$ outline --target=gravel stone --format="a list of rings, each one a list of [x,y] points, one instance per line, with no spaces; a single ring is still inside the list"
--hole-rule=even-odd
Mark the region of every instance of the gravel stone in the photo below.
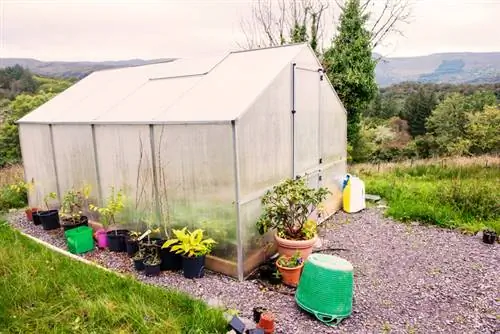
[[[204,278],[195,280],[185,279],[180,272],[163,272],[157,277],[148,277],[133,270],[133,263],[125,253],[114,253],[97,249],[81,256],[89,260],[122,273],[129,274],[146,283],[182,291],[211,304],[241,311],[239,316],[252,319],[252,309],[257,306],[265,307],[276,315],[276,333],[379,333],[383,332],[400,333],[500,333],[500,282],[498,268],[500,261],[499,244],[485,245],[478,236],[466,236],[455,231],[419,224],[403,224],[384,217],[381,209],[371,208],[355,214],[337,213],[320,227],[319,233],[323,253],[335,254],[353,263],[355,277],[353,313],[336,327],[326,326],[298,308],[294,301],[292,289],[282,287],[278,292],[269,289],[256,280],[240,282],[217,273],[207,272]],[[12,226],[24,232],[63,249],[67,249],[62,231],[44,231],[41,226],[35,226],[24,218],[24,213],[12,213],[9,220]]]

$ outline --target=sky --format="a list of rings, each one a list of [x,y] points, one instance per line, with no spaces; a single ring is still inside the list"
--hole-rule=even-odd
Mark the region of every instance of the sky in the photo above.
[[[0,0],[0,57],[12,57],[33,58],[41,60],[118,60],[138,58],[146,59],[206,56],[240,48],[237,42],[243,42],[244,36],[241,30],[241,20],[251,18],[253,0],[135,0],[121,0],[83,1],[79,0],[51,1]],[[387,57],[424,55],[441,52],[477,52],[500,51],[500,39],[498,32],[500,13],[500,0],[409,0],[413,2],[410,23],[399,27],[405,36],[391,35],[376,51]],[[334,24],[328,24],[326,31],[334,31]],[[385,0],[373,0],[379,5]]]

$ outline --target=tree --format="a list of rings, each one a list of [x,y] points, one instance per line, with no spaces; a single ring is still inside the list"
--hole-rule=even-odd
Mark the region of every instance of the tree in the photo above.
[[[471,150],[475,153],[496,153],[500,151],[500,105],[495,106],[485,106],[483,112],[473,113],[467,113],[468,123],[466,127],[466,132],[471,144]]]
[[[410,134],[414,137],[426,134],[426,126],[425,126],[427,118],[431,115],[433,109],[436,107],[437,103],[436,95],[433,91],[420,88],[417,92],[411,93],[405,101],[404,110],[404,115],[408,122]]]
[[[334,41],[333,47],[329,48],[324,54],[324,66],[327,74],[348,113],[348,129],[347,136],[349,142],[355,150],[359,138],[361,114],[375,97],[378,89],[375,79],[375,62],[372,57],[371,46],[371,34],[365,27],[368,15],[363,13],[359,0],[349,0],[341,14],[338,34]]]
[[[20,94],[11,102],[8,109],[4,110],[5,113],[3,122],[0,126],[0,168],[9,163],[15,163],[20,161],[21,157],[18,129],[17,125],[14,122],[36,108],[49,100],[55,94],[45,93],[34,95]]]
[[[334,36],[325,33],[324,27],[332,25],[336,20],[335,13],[343,10],[346,5],[344,0],[331,1],[327,0],[258,0],[253,3],[251,18],[241,20],[241,29],[246,39],[238,44],[244,48],[256,48],[281,45],[299,42],[308,42],[314,50],[320,55],[324,46],[330,43]],[[386,37],[391,34],[401,34],[400,25],[408,22],[411,9],[408,0],[385,0],[381,1],[369,0],[364,0],[360,7],[363,14],[369,14],[372,19],[368,22],[366,27],[371,33],[371,41],[373,48],[383,42]]]

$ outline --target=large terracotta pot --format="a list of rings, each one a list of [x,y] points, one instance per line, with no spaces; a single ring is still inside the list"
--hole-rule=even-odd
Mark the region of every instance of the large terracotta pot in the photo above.
[[[304,263],[302,262],[300,266],[292,268],[288,267],[284,267],[280,265],[277,260],[276,265],[280,273],[281,273],[283,283],[290,286],[295,287],[298,285]]]
[[[292,240],[284,239],[275,234],[274,237],[277,243],[278,247],[278,254],[283,255],[290,257],[294,255],[297,250],[301,253],[301,256],[305,261],[311,253],[314,245],[317,241],[317,236],[311,239],[307,240]]]

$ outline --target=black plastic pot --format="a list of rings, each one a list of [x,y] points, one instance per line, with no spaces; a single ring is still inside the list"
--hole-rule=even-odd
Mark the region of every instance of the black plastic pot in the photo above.
[[[126,238],[126,251],[129,257],[132,257],[139,249],[138,242],[137,240],[133,240],[129,238]]]
[[[496,241],[497,235],[495,231],[483,231],[483,242],[488,244],[492,244]]]
[[[32,215],[34,225],[41,225],[41,222],[39,214],[44,211],[41,211],[37,212],[33,212]]]
[[[170,270],[172,271],[176,271],[182,269],[182,264],[183,260],[181,255],[170,252],[170,248],[161,248],[163,249],[160,249],[161,267],[160,265],[162,271]]]
[[[108,231],[107,233],[108,245],[109,250],[115,252],[126,252],[126,243],[125,241],[128,234],[128,230],[114,230],[112,231]]]
[[[281,283],[282,281],[281,277],[273,275],[273,276],[270,277],[268,281],[269,281],[269,283],[273,285],[277,285]]]
[[[253,319],[255,323],[258,323],[260,320],[262,313],[266,312],[267,310],[266,308],[260,307],[256,307],[254,308],[253,309]]]
[[[79,222],[74,223],[72,220],[63,220],[61,221],[61,225],[65,231],[76,228],[82,226],[88,226],[88,217],[86,216],[81,216]]]
[[[132,260],[134,261],[134,266],[135,270],[140,271],[144,270],[145,268],[145,266],[143,260],[145,259],[136,259]]]
[[[60,228],[60,224],[58,210],[49,210],[47,211],[43,211],[38,214],[39,218],[44,230],[52,230]]]
[[[160,264],[154,265],[152,265],[144,264],[145,270],[145,274],[148,276],[158,276],[160,273]]]
[[[185,278],[201,278],[204,276],[205,262],[205,256],[193,257],[188,257],[184,256],[182,257],[182,261],[183,273]]]

